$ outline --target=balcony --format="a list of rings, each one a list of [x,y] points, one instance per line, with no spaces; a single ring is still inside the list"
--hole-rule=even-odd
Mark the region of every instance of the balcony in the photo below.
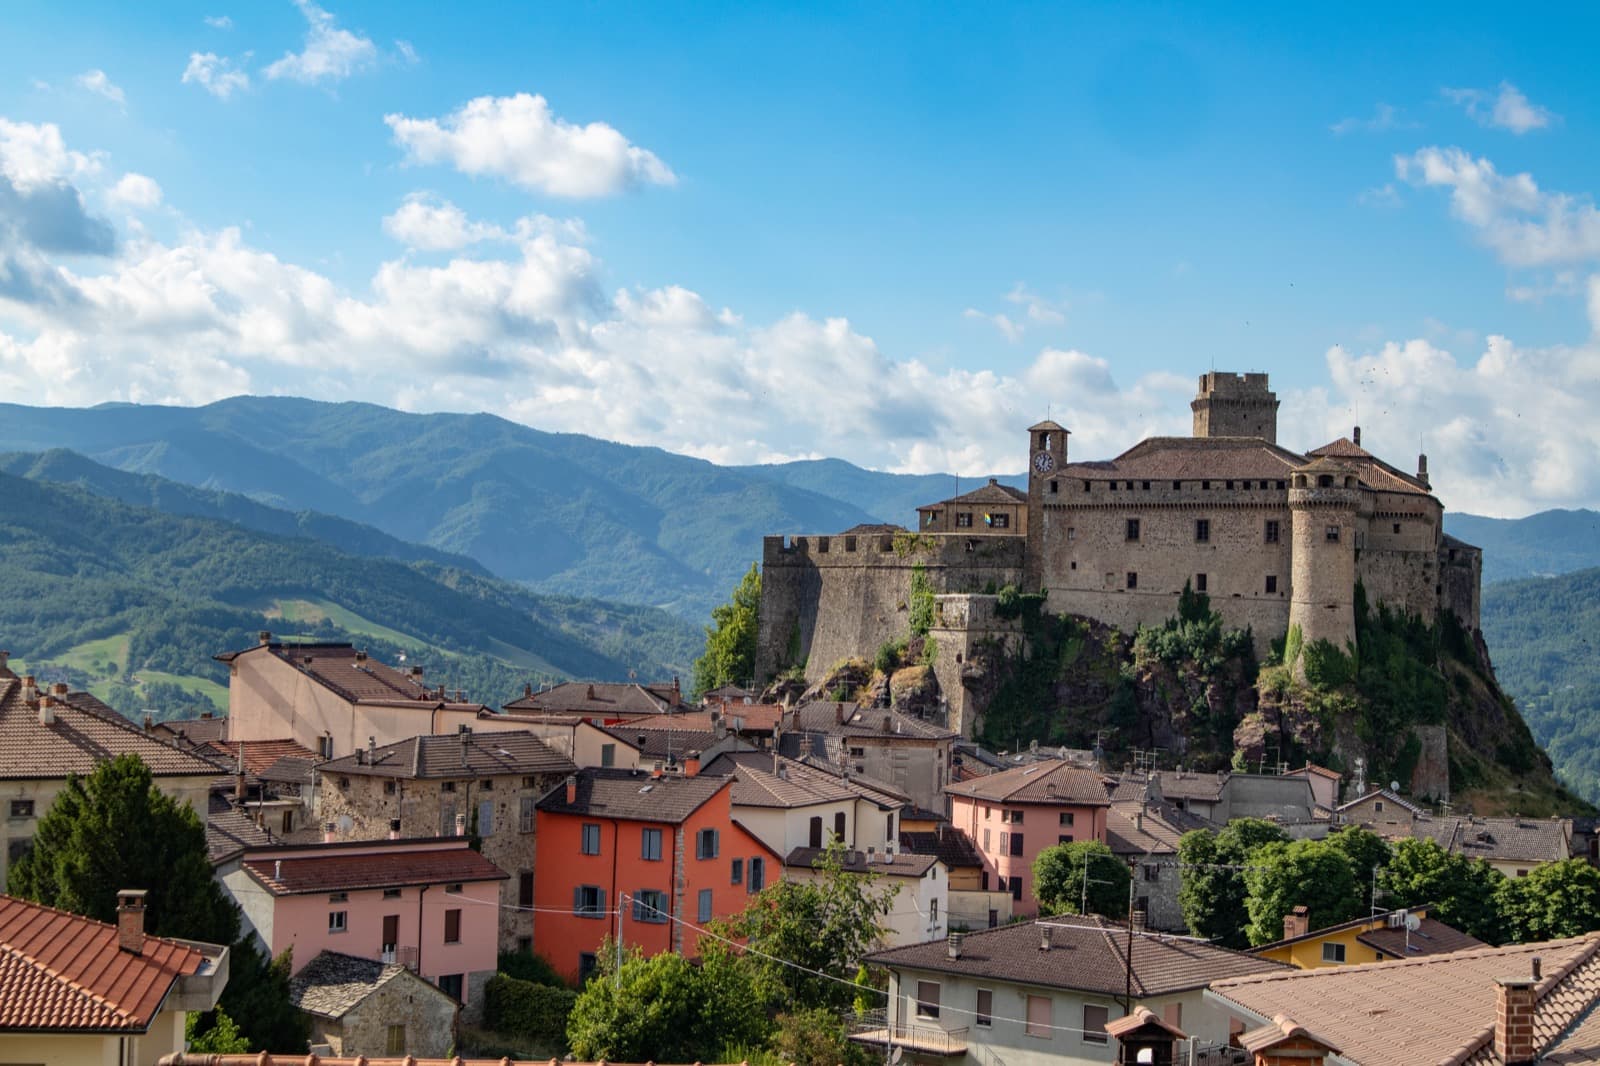
[[[419,961],[419,948],[415,946],[386,946],[380,953],[378,960],[386,964],[400,964],[414,973],[418,971]]]
[[[912,1023],[897,1020],[890,1022],[887,1016],[887,1009],[880,1008],[859,1014],[846,1010],[843,1018],[849,1040],[880,1047],[900,1047],[917,1054],[958,1057],[966,1054],[968,1043],[968,1027],[946,1029],[931,1021]]]

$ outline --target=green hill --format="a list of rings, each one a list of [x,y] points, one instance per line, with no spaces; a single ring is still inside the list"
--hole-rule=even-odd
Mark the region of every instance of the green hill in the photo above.
[[[1447,532],[1482,548],[1484,552],[1483,580],[1486,585],[1500,581],[1532,577],[1548,577],[1600,565],[1600,513],[1588,510],[1551,510],[1517,519],[1496,519],[1467,514],[1446,514],[1445,526]]]

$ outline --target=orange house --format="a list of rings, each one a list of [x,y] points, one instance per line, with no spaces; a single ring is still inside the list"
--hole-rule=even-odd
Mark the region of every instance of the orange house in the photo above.
[[[535,947],[564,977],[584,979],[594,966],[603,938],[620,934],[623,945],[653,954],[669,950],[696,955],[705,923],[742,912],[752,894],[781,877],[782,858],[731,818],[732,778],[685,774],[653,774],[641,770],[588,768],[571,777],[537,804],[538,876],[535,892]]]

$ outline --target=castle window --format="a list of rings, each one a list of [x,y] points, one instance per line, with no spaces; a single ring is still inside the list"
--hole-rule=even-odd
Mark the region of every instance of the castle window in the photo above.
[[[1337,543],[1340,539],[1340,527],[1337,525],[1327,525],[1325,528],[1325,540],[1330,543]]]
[[[1113,480],[1108,483],[1111,491],[1118,491],[1118,481]]]
[[[1075,527],[1069,527],[1067,531],[1067,538],[1070,542],[1075,540]]]
[[[1175,490],[1181,490],[1182,486],[1182,480],[1174,480],[1172,483],[1172,488]]]
[[[1201,483],[1202,490],[1210,490],[1210,480],[1203,480]]]
[[[1401,523],[1393,523],[1393,530],[1394,534],[1401,534]]]
[[[1075,560],[1070,562],[1070,569],[1075,571],[1077,568],[1077,564]]]
[[[1132,491],[1134,488],[1134,484],[1132,481],[1128,481],[1125,486],[1128,491]]]
[[[1057,494],[1059,490],[1059,485],[1057,480],[1051,480],[1049,483],[1049,492],[1052,494]]]
[[[1151,486],[1151,481],[1142,481],[1142,490],[1146,491],[1150,490]]]
[[[1127,519],[1126,524],[1126,541],[1135,542],[1140,540],[1140,519]]]
[[[1286,487],[1286,483],[1283,479],[1276,482],[1276,488],[1279,490],[1284,490]]]
[[[1267,520],[1265,523],[1265,543],[1273,544],[1279,542],[1280,538],[1280,523],[1276,520]]]
[[[1195,523],[1195,538],[1196,542],[1203,543],[1209,542],[1209,520],[1205,519],[1197,519]]]
[[[827,553],[829,549],[830,538],[825,536],[817,538],[817,549],[819,553]],[[931,512],[929,516],[929,525],[937,516],[937,512]]]
[[[1276,575],[1267,575],[1265,579],[1265,592],[1268,594],[1275,594],[1277,591],[1277,579]]]
[[[856,538],[852,536],[847,536],[845,539],[845,552],[852,552],[856,551]]]
[[[1194,587],[1196,592],[1206,592],[1208,589],[1208,581],[1207,574],[1203,573],[1199,573],[1195,575],[1195,582]]]
[[[1091,489],[1091,482],[1087,479],[1083,481],[1083,491],[1088,493]]]
[[[1126,575],[1126,589],[1133,590],[1137,588],[1138,576],[1136,572],[1129,571]]]
[[[956,515],[956,524],[957,528],[971,528],[973,515],[969,512],[958,512]]]
[[[1317,481],[1320,488],[1333,487],[1334,483],[1334,479],[1332,475],[1326,474],[1318,475]]]
[[[1231,492],[1234,488],[1234,483],[1231,479],[1225,482],[1225,489]]]

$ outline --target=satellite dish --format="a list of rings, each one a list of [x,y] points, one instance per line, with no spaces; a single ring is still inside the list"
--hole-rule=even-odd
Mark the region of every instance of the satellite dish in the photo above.
[[[896,1045],[891,1052],[888,1060],[891,1066],[898,1066],[903,1057],[903,1047]]]
[[[1398,793],[1399,789],[1399,784],[1397,780],[1391,780],[1389,787],[1391,791]]]
[[[1420,927],[1420,919],[1416,914],[1408,913],[1405,918],[1405,926],[1408,931],[1417,931]]]

